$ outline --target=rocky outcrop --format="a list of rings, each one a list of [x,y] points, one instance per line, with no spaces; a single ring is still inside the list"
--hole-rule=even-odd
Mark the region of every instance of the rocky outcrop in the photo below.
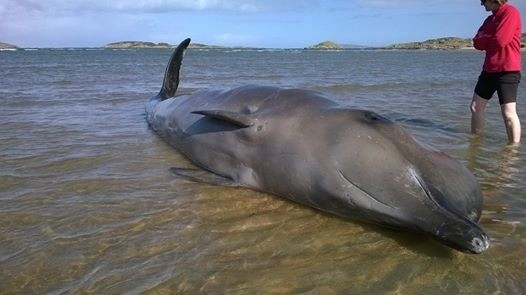
[[[104,48],[123,49],[128,49],[149,48],[174,48],[178,45],[173,45],[166,43],[159,43],[140,41],[121,41],[110,43],[104,46]],[[197,43],[191,43],[188,48],[203,49],[223,48],[224,47],[203,44]]]
[[[304,49],[315,50],[338,50],[343,48],[342,46],[332,41],[325,41],[309,47]]]
[[[14,45],[6,43],[4,43],[0,42],[0,49],[17,49],[18,47]]]
[[[472,47],[472,40],[468,39],[453,37],[443,37],[445,38],[432,39],[421,42],[414,42],[394,44],[386,48],[393,49],[433,49],[444,50],[459,49],[463,48]]]
[[[173,46],[167,43],[155,43],[151,42],[135,41],[119,41],[121,42],[116,42],[110,43],[104,46],[106,48],[131,49],[129,48],[172,48]]]

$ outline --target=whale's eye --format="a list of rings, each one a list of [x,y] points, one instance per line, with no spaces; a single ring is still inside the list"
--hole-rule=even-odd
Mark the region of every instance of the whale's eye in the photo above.
[[[376,114],[372,113],[369,115],[369,119],[375,121],[379,120],[378,116]]]
[[[363,113],[365,114],[364,115],[367,120],[374,122],[390,122],[388,119],[373,112],[367,111]]]

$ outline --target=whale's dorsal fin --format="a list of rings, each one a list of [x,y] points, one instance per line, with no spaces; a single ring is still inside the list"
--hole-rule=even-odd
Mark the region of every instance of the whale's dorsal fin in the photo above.
[[[163,100],[167,98],[175,96],[176,91],[178,87],[179,81],[179,75],[180,69],[182,62],[183,56],[186,49],[191,41],[188,37],[187,39],[183,40],[174,51],[167,66],[162,87],[157,97]]]
[[[199,114],[208,117],[224,121],[238,126],[242,128],[249,127],[254,125],[254,120],[249,115],[245,114],[227,111],[215,110],[200,110],[191,112],[191,113],[195,114]]]

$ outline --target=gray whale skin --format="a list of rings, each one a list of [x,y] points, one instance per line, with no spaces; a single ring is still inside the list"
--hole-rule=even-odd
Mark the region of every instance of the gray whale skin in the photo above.
[[[179,73],[184,53],[191,40],[186,38],[175,50],[167,66],[163,84],[159,94],[149,99],[145,106],[147,120],[152,129],[165,140],[211,176],[201,179],[213,183],[233,183],[273,194],[341,217],[424,234],[447,246],[467,253],[481,253],[489,247],[489,238],[477,223],[480,217],[482,205],[482,194],[477,180],[462,164],[446,155],[423,146],[398,124],[370,111],[349,108],[328,99],[320,93],[307,90],[250,85],[229,90],[203,90],[190,94],[175,96],[179,81]]]

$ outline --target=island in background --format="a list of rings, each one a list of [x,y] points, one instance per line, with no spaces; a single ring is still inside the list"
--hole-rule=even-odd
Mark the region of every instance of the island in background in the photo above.
[[[120,42],[116,42],[110,43],[104,46],[104,48],[116,48],[120,49],[135,48],[172,48],[173,46],[167,43],[156,43],[152,42],[136,41],[118,41]]]
[[[359,45],[339,44],[333,41],[325,41],[303,49],[307,50],[335,50],[358,49],[382,49],[387,50],[391,49],[396,50],[447,50],[474,49],[471,39],[452,37],[445,37],[441,38],[431,39],[419,42],[398,43],[386,46],[375,47],[371,46]],[[174,48],[177,46],[167,43],[159,43],[140,41],[120,41],[104,45],[102,48],[117,49],[137,49],[148,48],[159,49]],[[210,45],[196,43],[190,43],[189,48],[202,49],[254,49],[251,47],[236,46],[232,47]],[[16,50],[20,47],[10,44],[0,42],[0,50]],[[526,32],[521,35],[521,47],[526,51]]]
[[[0,42],[0,49],[17,49],[18,47],[14,45],[6,43],[4,43]]]
[[[339,44],[335,42],[331,41],[325,41],[309,47],[307,47],[303,49],[310,50],[338,50],[349,49],[368,48],[374,48],[367,46],[359,45]]]
[[[304,48],[310,50],[339,50],[353,48],[363,48],[386,49],[396,49],[419,50],[423,49],[434,50],[447,50],[470,49],[474,49],[473,46],[472,39],[453,37],[444,37],[442,38],[431,39],[419,42],[398,43],[382,47],[373,47],[354,45],[345,45],[330,41],[325,41],[309,47]],[[521,48],[526,48],[526,33],[521,34]]]
[[[473,48],[473,44],[471,39],[460,38],[456,37],[445,37],[443,38],[431,39],[420,42],[415,42],[401,43],[388,46],[387,48],[394,49],[420,49],[443,50],[447,50],[462,49]]]
[[[166,43],[159,43],[139,41],[122,41],[110,43],[102,47],[105,48],[120,49],[129,49],[150,48],[174,48],[178,45],[173,45]],[[188,48],[205,49],[231,48],[249,48],[247,47],[225,47],[213,45],[209,45],[197,43],[190,43]]]
[[[303,48],[306,50],[335,50],[358,49],[396,49],[415,50],[419,49],[436,50],[447,50],[474,49],[471,39],[452,37],[442,37],[444,38],[431,39],[419,42],[398,43],[396,44],[385,46],[375,47],[360,45],[339,44],[333,41],[325,41],[309,47]],[[116,48],[120,49],[143,48],[173,48],[177,46],[166,43],[159,43],[136,41],[122,41],[120,42],[116,42],[105,45],[104,48]],[[241,48],[248,49],[251,47],[227,47],[194,43],[190,43],[189,48],[208,49],[233,48]],[[521,47],[526,47],[526,33],[523,33],[521,39]]]

